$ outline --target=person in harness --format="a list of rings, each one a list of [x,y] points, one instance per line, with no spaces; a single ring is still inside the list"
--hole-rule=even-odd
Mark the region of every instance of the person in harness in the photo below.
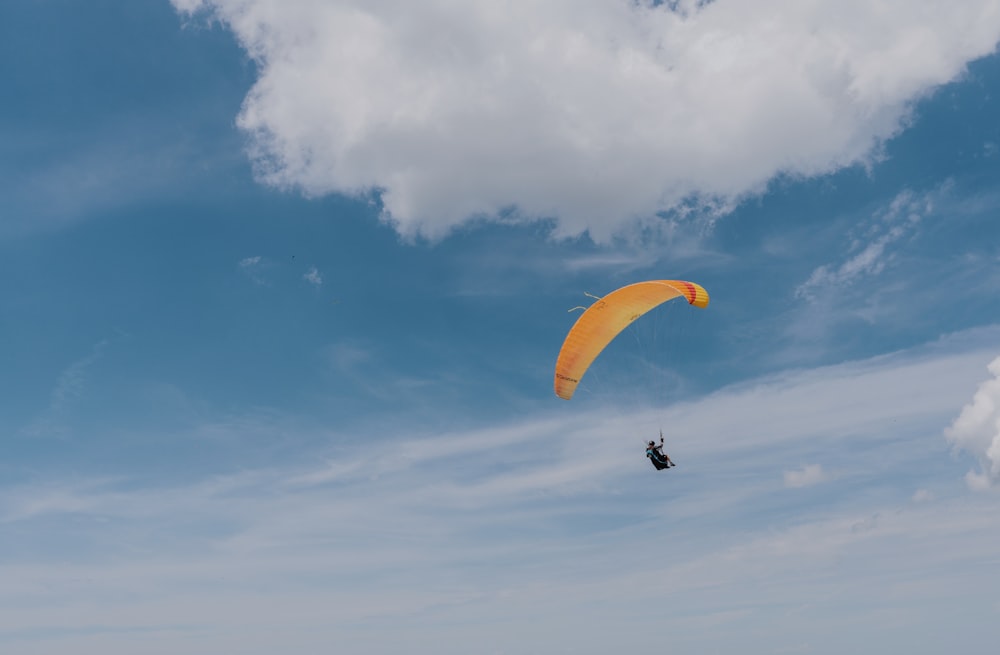
[[[675,466],[674,462],[670,458],[663,450],[664,444],[664,439],[661,430],[660,435],[660,444],[658,445],[653,441],[649,441],[647,445],[646,454],[647,458],[649,458],[656,469],[661,470]]]

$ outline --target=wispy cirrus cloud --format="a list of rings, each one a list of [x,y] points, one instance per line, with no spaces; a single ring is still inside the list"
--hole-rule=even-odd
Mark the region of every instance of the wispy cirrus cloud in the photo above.
[[[733,387],[693,402],[636,412],[616,412],[611,408],[568,410],[484,428],[427,435],[412,429],[401,438],[332,439],[310,457],[206,476],[185,483],[146,483],[139,471],[126,477],[41,481],[2,488],[0,519],[7,526],[0,592],[0,639],[15,649],[28,642],[55,650],[70,642],[114,655],[136,651],[152,631],[165,649],[197,638],[204,649],[266,653],[292,641],[303,652],[336,638],[364,644],[374,654],[394,652],[405,641],[414,653],[442,652],[437,635],[449,629],[449,652],[465,652],[489,638],[512,652],[528,652],[556,631],[582,652],[605,652],[604,634],[624,635],[633,652],[661,646],[661,639],[639,628],[653,616],[666,615],[676,644],[746,645],[746,621],[779,640],[826,633],[829,621],[886,639],[885,624],[868,619],[872,607],[889,608],[911,626],[944,607],[972,610],[995,591],[996,495],[966,495],[958,466],[948,466],[927,442],[962,402],[962,388],[972,384],[995,334],[958,336],[949,344],[836,367],[790,373]],[[826,479],[830,503],[804,506],[774,478],[793,471],[810,482],[841,466],[836,457],[851,458],[848,478]],[[642,457],[641,440],[628,440],[667,423],[678,468],[659,474]],[[16,551],[23,534],[47,538],[51,551]],[[904,481],[914,466],[924,468],[919,490]],[[908,644],[908,630],[892,635],[893,644]],[[789,611],[802,633],[788,634]],[[958,583],[972,575],[981,586]]]
[[[117,116],[107,125],[90,125],[83,136],[54,129],[36,132],[20,127],[0,132],[0,194],[4,199],[4,216],[0,223],[0,239],[46,232],[70,225],[94,216],[116,211],[151,198],[164,198],[182,187],[190,189],[198,185],[201,170],[228,168],[236,163],[233,149],[207,149],[201,139],[188,134],[164,133],[162,124],[130,117]]]
[[[484,217],[502,222],[554,218],[557,235],[588,234],[602,242],[659,212],[702,210],[716,216],[779,174],[818,175],[870,160],[879,143],[900,131],[913,102],[959,75],[970,60],[992,53],[1000,36],[1000,1],[978,0],[947,6],[933,0],[858,2],[768,0],[748,5],[690,0],[678,2],[512,2],[500,13],[489,0],[455,3],[394,1],[375,5],[355,0],[286,4],[273,0],[172,0],[186,17],[202,12],[226,24],[260,66],[260,77],[245,102],[237,123],[251,136],[250,152],[262,181],[312,194],[380,195],[386,218],[404,235],[442,236],[461,223]]]
[[[857,344],[864,335],[873,337],[902,333],[926,320],[924,315],[946,301],[954,302],[965,293],[967,298],[974,298],[989,279],[981,280],[983,268],[974,258],[986,256],[978,252],[965,259],[957,251],[944,266],[940,264],[941,254],[951,249],[946,227],[952,225],[990,230],[988,213],[968,206],[950,180],[926,191],[905,190],[845,228],[827,228],[821,236],[822,242],[811,240],[809,246],[823,264],[812,268],[805,280],[787,291],[792,301],[782,314],[780,331],[785,337],[780,347],[779,360],[786,361],[820,358],[847,342]],[[839,226],[847,217],[831,224]]]
[[[22,434],[29,436],[64,436],[71,431],[66,415],[72,408],[75,401],[83,396],[86,390],[92,367],[101,359],[108,344],[108,340],[102,340],[93,346],[89,354],[73,362],[59,373],[49,397],[48,406],[29,425],[22,429]]]
[[[905,190],[896,196],[885,210],[876,214],[871,221],[858,227],[849,238],[848,257],[839,264],[825,264],[815,269],[807,280],[796,288],[794,296],[814,302],[819,295],[865,282],[881,273],[894,257],[893,248],[915,233],[922,219],[934,210],[934,196],[940,192],[919,194],[909,190]]]

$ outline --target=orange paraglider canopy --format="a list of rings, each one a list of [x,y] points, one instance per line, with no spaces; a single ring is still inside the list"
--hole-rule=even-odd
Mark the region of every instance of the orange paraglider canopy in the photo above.
[[[704,288],[695,283],[677,280],[654,280],[631,284],[616,290],[597,300],[580,316],[567,335],[558,356],[554,381],[555,393],[561,398],[569,400],[589,366],[610,342],[631,323],[652,309],[669,300],[682,296],[692,305],[703,308],[709,304],[709,296]]]

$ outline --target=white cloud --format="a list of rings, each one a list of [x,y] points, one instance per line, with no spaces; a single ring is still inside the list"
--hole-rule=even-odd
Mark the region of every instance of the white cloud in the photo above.
[[[322,285],[323,280],[321,275],[316,267],[312,267],[303,275],[303,279],[304,279],[311,284],[318,287]]]
[[[0,518],[6,537],[0,572],[0,640],[17,652],[173,653],[316,651],[332,643],[363,644],[365,653],[467,653],[488,642],[501,652],[530,653],[555,639],[574,653],[609,653],[611,633],[629,653],[662,650],[662,636],[640,628],[656,619],[678,650],[775,652],[790,639],[817,638],[829,654],[852,651],[838,636],[849,623],[851,634],[897,646],[892,652],[936,653],[906,646],[912,628],[893,633],[871,611],[891,611],[902,625],[918,625],[936,615],[951,630],[978,636],[987,630],[975,609],[995,597],[998,496],[973,494],[945,482],[955,474],[929,444],[943,447],[937,434],[960,405],[998,334],[996,328],[906,353],[759,380],[686,403],[640,411],[569,408],[486,428],[427,434],[405,420],[395,434],[329,434],[318,451],[301,453],[302,440],[293,440],[291,463],[283,458],[282,435],[302,429],[298,420],[216,421],[195,431],[237,443],[242,463],[256,446],[265,450],[269,464],[254,469],[230,462],[228,472],[152,482],[133,469],[128,479],[93,477],[0,485]],[[777,493],[783,471],[799,481],[830,477],[817,465],[795,468],[820,457],[850,484],[829,483],[830,503],[803,503],[800,494]],[[659,474],[644,460],[641,436],[669,425],[670,451],[680,466]],[[917,467],[945,497],[933,502],[912,502],[893,475],[910,476]],[[330,355],[349,367],[369,356],[355,345]],[[26,536],[46,545],[12,556]],[[757,638],[747,646],[747,622]]]
[[[827,481],[831,478],[830,474],[823,470],[822,466],[817,464],[812,464],[796,470],[785,471],[783,475],[785,487],[799,488],[816,485]]]
[[[312,193],[380,194],[388,220],[404,235],[440,236],[470,217],[558,218],[557,234],[568,235],[586,231],[603,241],[635,219],[701,202],[722,211],[746,194],[759,192],[775,174],[816,175],[870,159],[879,142],[898,132],[913,101],[960,75],[968,61],[991,53],[1000,37],[1000,0],[971,0],[957,4],[938,0],[765,0],[760,2],[532,1],[356,0],[172,0],[181,13],[209,12],[229,26],[260,67],[260,77],[245,101],[238,124],[251,135],[251,156],[263,181]]]
[[[966,404],[959,415],[945,432],[946,438],[956,449],[970,453],[979,460],[980,471],[970,470],[966,477],[969,486],[976,489],[986,489],[1000,483],[1000,356],[988,364],[988,370],[995,378],[983,382],[975,393],[971,402]]]
[[[263,275],[264,270],[268,264],[260,255],[242,258],[238,265],[240,270],[250,278],[255,284],[262,285],[266,285],[267,283]]]

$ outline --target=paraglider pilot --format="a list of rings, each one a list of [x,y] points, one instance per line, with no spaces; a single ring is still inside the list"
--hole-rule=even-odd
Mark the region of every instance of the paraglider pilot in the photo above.
[[[646,452],[646,457],[650,459],[652,463],[657,470],[662,470],[671,467],[675,465],[666,453],[663,451],[664,441],[661,430],[660,437],[660,444],[656,445],[654,441],[648,441]]]

